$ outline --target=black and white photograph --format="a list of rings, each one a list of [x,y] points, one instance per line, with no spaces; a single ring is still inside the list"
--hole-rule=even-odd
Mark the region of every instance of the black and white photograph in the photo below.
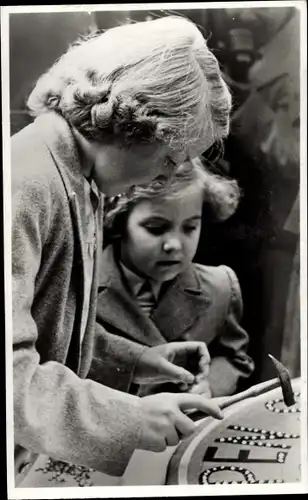
[[[295,1],[7,6],[1,8],[2,96],[6,374],[7,487],[9,500],[25,499],[248,495],[308,493],[307,426],[307,137],[307,56],[306,1]]]

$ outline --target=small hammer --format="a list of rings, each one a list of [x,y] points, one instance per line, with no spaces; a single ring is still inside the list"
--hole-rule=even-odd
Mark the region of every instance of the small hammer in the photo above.
[[[280,386],[282,390],[284,402],[287,406],[291,406],[295,404],[294,394],[292,389],[290,376],[288,371],[284,366],[284,365],[269,354],[269,356],[273,363],[277,373],[277,378],[267,381],[251,387],[243,392],[237,393],[231,396],[214,398],[212,399],[219,405],[221,409],[225,409],[235,403],[254,397],[258,396]],[[185,412],[193,421],[198,421],[205,416],[203,412],[194,410],[192,409]]]
[[[291,406],[295,404],[294,394],[291,383],[290,375],[288,371],[285,366],[271,355],[268,355],[273,363],[277,373],[280,383],[283,395],[284,402],[287,406]]]

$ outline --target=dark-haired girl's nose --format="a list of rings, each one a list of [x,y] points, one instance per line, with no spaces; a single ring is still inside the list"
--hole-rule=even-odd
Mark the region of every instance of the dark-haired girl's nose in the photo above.
[[[163,246],[163,250],[168,253],[169,253],[181,250],[181,242],[179,238],[177,238],[173,237],[164,242]]]

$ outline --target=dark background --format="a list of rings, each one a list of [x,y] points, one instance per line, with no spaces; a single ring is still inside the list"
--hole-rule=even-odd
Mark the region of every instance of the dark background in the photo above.
[[[240,280],[244,304],[243,324],[250,336],[250,352],[256,363],[255,373],[247,383],[254,383],[274,377],[275,373],[266,354],[271,353],[286,365],[292,376],[300,375],[299,273],[299,222],[298,203],[299,181],[299,98],[300,92],[299,69],[299,13],[293,6],[249,9],[204,9],[169,11],[122,11],[86,13],[82,12],[10,14],[10,76],[11,132],[16,133],[31,121],[26,111],[25,102],[38,77],[56,60],[79,35],[125,23],[149,19],[176,12],[191,19],[198,25],[218,59],[233,94],[233,107],[231,133],[225,143],[224,157],[215,160],[215,150],[205,153],[204,159],[212,169],[237,179],[244,193],[237,213],[226,222],[208,226],[205,221],[196,259],[199,263],[217,265],[223,263],[233,268]]]

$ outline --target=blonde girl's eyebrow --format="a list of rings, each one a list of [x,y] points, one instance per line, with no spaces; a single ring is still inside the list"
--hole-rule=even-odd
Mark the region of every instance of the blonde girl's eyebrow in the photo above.
[[[168,155],[165,157],[164,164],[167,165],[176,167],[177,165],[177,164],[173,159],[171,156]]]

